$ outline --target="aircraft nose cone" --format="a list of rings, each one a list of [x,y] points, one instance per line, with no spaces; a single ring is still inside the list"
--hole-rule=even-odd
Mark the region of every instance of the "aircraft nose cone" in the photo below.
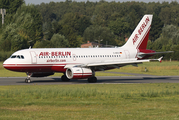
[[[4,61],[3,66],[5,69],[11,70],[12,66],[9,61],[8,59]]]
[[[7,61],[6,59],[3,63],[3,67],[7,69]]]

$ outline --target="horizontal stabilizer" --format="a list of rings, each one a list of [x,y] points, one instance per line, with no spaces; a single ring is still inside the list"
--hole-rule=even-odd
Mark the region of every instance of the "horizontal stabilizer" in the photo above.
[[[169,53],[173,53],[175,51],[167,51],[163,52],[159,52],[147,53],[139,52],[138,55],[140,56],[147,55],[151,55],[160,54]]]

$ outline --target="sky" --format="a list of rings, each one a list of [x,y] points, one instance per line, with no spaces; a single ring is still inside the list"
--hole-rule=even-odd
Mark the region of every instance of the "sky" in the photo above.
[[[161,2],[161,3],[165,1],[168,2],[175,1],[179,2],[179,0],[104,0],[109,2],[114,1],[119,2],[120,1],[121,2],[132,1],[147,2],[147,3],[150,2]],[[43,3],[41,2],[48,3],[52,1],[57,2],[66,1],[64,0],[24,0],[26,4],[37,4],[35,5],[39,4]],[[86,0],[75,0],[76,1],[79,2],[84,1],[88,1]],[[98,1],[100,0],[88,0],[94,2]],[[73,2],[74,0],[72,0]]]

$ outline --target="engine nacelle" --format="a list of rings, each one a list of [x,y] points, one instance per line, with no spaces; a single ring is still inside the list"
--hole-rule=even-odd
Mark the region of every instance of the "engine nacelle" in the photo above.
[[[81,79],[88,78],[92,76],[93,76],[93,74],[92,70],[88,68],[74,67],[72,68],[67,68],[66,70],[66,74],[67,78],[72,79]]]

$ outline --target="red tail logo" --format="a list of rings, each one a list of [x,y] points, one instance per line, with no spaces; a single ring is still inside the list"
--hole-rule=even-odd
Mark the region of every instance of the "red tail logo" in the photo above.
[[[138,34],[135,34],[134,38],[133,39],[133,46],[135,44],[139,37],[139,35],[141,35],[146,27],[149,21],[150,21],[148,16],[145,21],[144,23],[143,21],[143,23],[138,31]]]

